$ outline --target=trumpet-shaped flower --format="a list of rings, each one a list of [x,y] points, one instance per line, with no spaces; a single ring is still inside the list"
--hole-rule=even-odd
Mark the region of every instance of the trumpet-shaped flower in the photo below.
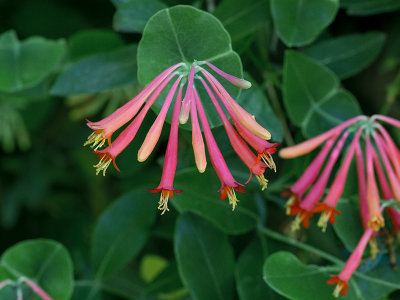
[[[192,132],[192,142],[196,165],[200,172],[204,172],[207,165],[204,140],[200,127],[201,122],[211,162],[221,182],[221,199],[228,197],[233,210],[237,204],[236,192],[244,192],[243,184],[238,183],[233,177],[213,136],[203,106],[196,89],[197,79],[204,85],[212,103],[221,119],[233,147],[237,154],[259,181],[264,190],[267,185],[268,180],[264,177],[265,167],[276,168],[271,155],[276,151],[277,144],[269,143],[264,140],[271,137],[270,133],[256,122],[253,116],[242,108],[210,72],[204,68],[209,68],[232,83],[242,88],[250,88],[251,84],[247,81],[226,73],[209,62],[203,61],[195,61],[190,66],[185,63],[179,63],[172,66],[163,71],[136,96],[109,116],[97,122],[88,121],[87,124],[93,131],[84,145],[91,145],[99,160],[95,166],[97,175],[101,172],[105,175],[107,169],[112,163],[119,172],[116,162],[117,157],[135,137],[149,110],[174,77],[178,76],[169,90],[158,115],[147,134],[138,152],[138,160],[141,162],[147,159],[153,151],[160,137],[166,117],[171,105],[175,99],[170,133],[165,156],[163,170],[159,186],[149,191],[161,193],[159,204],[159,208],[164,214],[168,209],[168,200],[181,190],[173,189],[173,182],[177,165],[178,139],[179,123],[186,123],[190,116]],[[236,129],[230,123],[214,93],[228,110]],[[112,135],[130,121],[130,122],[112,142]],[[257,155],[252,152],[246,142],[257,151]],[[206,80],[211,84],[212,89],[207,85]],[[182,94],[185,89],[185,94],[182,102]]]

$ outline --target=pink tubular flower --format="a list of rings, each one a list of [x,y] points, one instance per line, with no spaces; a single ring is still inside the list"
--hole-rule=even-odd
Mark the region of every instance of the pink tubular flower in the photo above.
[[[381,137],[377,134],[374,134],[374,139],[377,146],[379,150],[379,152],[386,170],[387,175],[388,175],[392,193],[394,197],[396,200],[400,200],[400,186],[399,179],[396,175],[393,169],[390,161],[386,152],[387,148],[383,145],[385,144]]]
[[[153,150],[160,137],[161,133],[167,113],[176,91],[177,87],[182,77],[181,75],[175,82],[171,88],[166,98],[162,108],[153,124],[148,132],[142,145],[138,152],[138,161],[142,162],[146,160]],[[176,99],[180,101],[182,93],[180,89],[180,93],[179,91]]]
[[[335,214],[340,215],[341,213],[335,209],[336,204],[343,192],[349,168],[357,146],[359,143],[359,139],[362,132],[361,127],[357,132],[348,150],[344,160],[337,175],[336,176],[323,203],[319,203],[313,211],[314,212],[323,212],[318,222],[318,226],[323,228],[321,229],[325,232],[328,220],[332,225],[335,221]]]
[[[168,206],[168,199],[174,197],[174,192],[179,193],[182,191],[173,189],[173,182],[175,174],[177,164],[178,144],[178,134],[179,118],[181,101],[181,97],[178,96],[175,102],[171,126],[169,139],[164,160],[164,164],[162,176],[161,181],[158,187],[148,191],[153,192],[151,193],[161,192],[158,209],[162,211],[161,215],[165,213],[165,211],[169,211]],[[182,88],[180,88],[178,93],[182,94]]]
[[[270,138],[269,132],[258,124],[251,115],[236,103],[215,77],[200,66],[205,65],[229,81],[243,88],[248,88],[252,85],[245,80],[229,75],[210,63],[195,60],[190,66],[186,63],[178,63],[168,68],[162,72],[134,98],[101,121],[86,123],[93,131],[85,145],[91,145],[100,162],[94,165],[97,175],[101,172],[105,175],[107,169],[112,162],[115,168],[119,171],[115,161],[117,156],[122,152],[135,137],[147,113],[173,77],[178,76],[169,90],[156,119],[147,134],[138,152],[138,159],[141,163],[150,156],[160,138],[164,123],[171,105],[175,99],[170,133],[164,160],[164,165],[160,185],[149,192],[161,192],[158,208],[164,213],[168,210],[168,200],[181,190],[173,189],[173,182],[177,166],[178,136],[179,123],[186,123],[190,117],[192,132],[192,142],[196,165],[201,173],[205,171],[207,165],[205,146],[198,116],[199,115],[204,132],[208,150],[212,164],[221,182],[221,199],[228,197],[233,210],[238,202],[235,192],[244,192],[243,185],[235,181],[227,166],[210,129],[206,114],[196,90],[195,80],[199,79],[205,84],[212,102],[223,123],[235,151],[259,181],[264,190],[268,182],[263,175],[267,166],[276,169],[271,155],[276,151],[277,144],[269,143],[260,138]],[[222,97],[230,115],[234,115],[233,120],[238,132],[232,126],[212,90],[201,76],[207,78],[218,97]],[[131,121],[119,134],[112,142],[111,140],[113,133]],[[258,155],[251,151],[246,142],[256,150]],[[182,94],[186,86],[186,91],[182,102]],[[108,147],[103,147],[108,140]]]
[[[366,174],[365,170],[363,154],[359,145],[356,145],[356,159],[358,179],[359,195],[359,210],[362,223],[364,229],[365,231],[368,227],[369,215],[367,199],[367,195],[366,190],[367,192],[366,183]]]
[[[202,173],[205,171],[207,164],[205,152],[205,148],[203,139],[201,131],[198,120],[197,114],[196,101],[194,100],[191,104],[191,110],[190,115],[191,113],[192,133],[192,143],[195,159],[196,165],[200,173]]]
[[[229,115],[232,119],[235,126],[240,135],[252,148],[256,150],[258,154],[258,158],[262,160],[268,167],[276,172],[276,166],[272,157],[272,154],[276,152],[276,147],[280,144],[274,143],[270,143],[254,135],[242,125],[230,106],[225,98],[221,93],[213,82],[210,82],[213,89],[216,94],[222,102],[227,111]],[[201,78],[201,82],[205,87],[206,82]]]
[[[375,178],[373,162],[374,150],[371,144],[370,138],[368,135],[366,138],[366,161],[367,183],[367,199],[369,215],[368,226],[378,232],[380,228],[384,226],[384,220],[380,208],[380,197]]]
[[[271,134],[264,128],[256,122],[255,118],[240,106],[229,94],[224,88],[217,80],[217,79],[204,69],[200,69],[202,73],[211,84],[214,84],[219,91],[229,104],[235,114],[242,125],[250,131],[251,133],[260,138],[268,140],[271,138]]]
[[[195,70],[195,64],[193,63],[191,67],[189,76],[188,81],[188,83],[186,91],[182,105],[182,108],[179,116],[179,120],[181,124],[183,124],[187,123],[189,116],[190,109],[191,105],[191,102],[194,101],[193,98],[194,94],[193,93],[193,89],[194,89],[193,85]]]
[[[265,164],[253,153],[235,130],[228,120],[221,107],[218,101],[215,97],[210,88],[202,78],[201,81],[207,92],[222,121],[226,131],[229,139],[233,148],[236,153],[246,165],[250,169],[251,175],[254,174],[259,182],[263,190],[267,187],[268,181],[264,176],[265,168],[268,166]]]
[[[225,199],[228,195],[229,202],[232,206],[232,210],[234,210],[237,204],[238,200],[236,197],[235,191],[237,192],[244,193],[243,185],[237,182],[236,182],[228,168],[224,159],[213,136],[210,128],[208,122],[207,118],[200,99],[196,92],[194,95],[200,119],[203,129],[211,162],[221,182],[221,187],[219,191],[221,194],[220,198]]]
[[[295,215],[296,218],[292,224],[292,230],[296,230],[299,229],[300,222],[307,229],[309,225],[309,218],[313,215],[313,211],[316,205],[321,198],[323,194],[333,167],[340,154],[342,148],[347,138],[349,133],[346,131],[340,139],[337,144],[334,148],[329,158],[323,171],[320,175],[318,179],[308,193],[304,199],[298,204],[292,204],[290,207],[290,215]]]
[[[339,275],[331,275],[331,279],[326,282],[329,284],[336,284],[336,287],[333,293],[334,297],[338,297],[340,292],[341,296],[345,296],[349,287],[348,284],[349,279],[358,267],[360,263],[367,244],[370,239],[374,233],[373,228],[369,228],[365,230],[365,231],[358,244],[347,261],[343,269]]]
[[[325,141],[336,134],[338,134],[345,128],[361,120],[367,118],[364,116],[358,116],[348,120],[326,132],[308,140],[293,146],[282,149],[279,152],[279,156],[286,159],[293,158],[304,155],[310,152],[316,148]]]
[[[307,190],[317,177],[326,158],[334,143],[338,136],[338,133],[329,139],[324,146],[317,156],[312,162],[299,179],[289,188],[280,195],[283,197],[288,197],[289,199],[286,204],[287,209],[286,213],[291,215],[291,205],[298,205],[302,201],[303,193]]]
[[[110,146],[103,150],[94,151],[100,161],[97,165],[93,165],[96,169],[96,175],[102,171],[104,176],[107,169],[111,162],[113,162],[115,168],[119,171],[118,167],[116,166],[115,159],[127,146],[134,138],[142,123],[147,113],[151,106],[155,101],[164,88],[172,78],[176,74],[172,74],[167,78],[166,78],[162,84],[156,89],[139,114],[122,132],[115,140]]]
[[[137,96],[114,112],[114,113],[102,120],[97,122],[87,122],[88,127],[94,130],[85,143],[84,146],[91,144],[93,148],[97,149],[103,146],[107,139],[110,145],[111,137],[114,132],[125,124],[134,117],[149,96],[174,70],[183,65],[183,63],[178,63],[168,68],[160,74],[149,84]]]
[[[218,74],[226,79],[233,84],[243,89],[247,89],[251,87],[252,86],[250,82],[246,80],[239,78],[236,77],[226,73],[219,69],[215,66],[212,64],[208,62],[205,62],[210,68]]]

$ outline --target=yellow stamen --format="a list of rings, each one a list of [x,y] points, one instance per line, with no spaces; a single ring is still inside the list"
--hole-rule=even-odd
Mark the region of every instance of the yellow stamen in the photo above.
[[[97,130],[93,132],[90,134],[87,140],[84,144],[84,146],[89,145],[91,144],[91,148],[95,150],[96,151],[103,146],[105,142],[107,139],[103,137],[102,132],[102,130]]]
[[[376,238],[375,236],[374,236],[370,238],[369,242],[371,258],[375,260],[379,252],[379,250]]]
[[[227,193],[229,200],[229,204],[232,205],[232,211],[234,210],[236,206],[239,201],[236,196],[234,189],[230,187],[226,187],[227,189]]]
[[[300,229],[300,225],[304,218],[304,215],[302,214],[298,214],[300,215],[297,215],[295,219],[292,223],[291,226],[291,231],[293,232],[299,229]]]
[[[334,290],[333,295],[336,298],[338,298],[340,293],[344,286],[344,283],[341,281],[339,281],[336,286]]]
[[[271,155],[269,153],[268,155],[264,153],[262,153],[261,156],[262,159],[265,164],[272,170],[274,170],[275,173],[276,171],[276,166],[273,159]]]
[[[259,175],[256,175],[256,177],[261,186],[261,189],[262,191],[266,189],[268,184],[268,180],[265,178],[263,174]]]
[[[98,175],[102,170],[103,172],[103,176],[105,176],[106,171],[108,167],[112,161],[112,158],[106,154],[102,156],[98,164],[92,166],[96,168],[96,175]]]
[[[291,196],[288,200],[285,205],[286,209],[286,214],[289,215],[290,215],[290,206],[294,204],[295,202],[295,197],[293,196]]]
[[[322,232],[326,232],[327,224],[332,212],[330,211],[324,211],[320,217],[318,222],[317,225],[322,228]]]
[[[370,219],[368,223],[368,227],[372,228],[375,231],[379,231],[381,227],[384,227],[384,220],[380,216],[376,216],[371,219]]]
[[[162,215],[166,212],[164,211],[169,211],[168,205],[168,201],[170,197],[172,192],[167,190],[162,190],[161,193],[158,208],[160,210],[162,210],[161,215]]]

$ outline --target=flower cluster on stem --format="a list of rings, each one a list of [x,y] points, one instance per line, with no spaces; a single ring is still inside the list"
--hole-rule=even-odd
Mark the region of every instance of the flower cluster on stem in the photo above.
[[[358,116],[346,121],[330,130],[295,146],[282,149],[279,154],[283,158],[295,158],[311,152],[325,142],[325,144],[299,179],[281,195],[289,198],[286,205],[288,215],[295,216],[292,226],[292,230],[299,229],[301,223],[306,229],[309,225],[309,220],[315,213],[322,213],[317,224],[325,232],[328,223],[334,223],[337,216],[342,213],[335,208],[344,190],[351,162],[355,159],[357,172],[359,192],[359,210],[364,233],[340,274],[333,276],[327,284],[337,284],[334,293],[336,297],[340,294],[345,295],[348,288],[348,281],[361,262],[364,251],[369,242],[372,258],[376,257],[378,250],[376,236],[381,229],[385,227],[384,210],[391,221],[393,230],[392,235],[400,229],[400,213],[392,207],[386,206],[384,201],[393,199],[400,202],[400,151],[386,129],[382,126],[382,122],[400,128],[400,121],[386,116],[375,115],[371,117]],[[328,182],[341,153],[344,153],[344,157],[328,189]]]
[[[134,138],[150,108],[172,80],[177,76],[164,101],[161,110],[146,136],[144,141],[138,152],[138,161],[143,162],[151,155],[161,135],[162,129],[170,107],[173,102],[171,129],[164,160],[164,165],[160,183],[157,188],[148,190],[153,193],[161,192],[158,208],[163,212],[168,211],[168,200],[182,191],[174,189],[173,184],[177,166],[178,148],[178,136],[179,124],[186,124],[190,118],[192,132],[192,142],[195,162],[199,172],[203,173],[207,165],[205,150],[207,148],[211,163],[221,183],[220,194],[222,199],[228,198],[233,210],[238,202],[236,192],[244,193],[244,184],[237,182],[231,173],[214,137],[200,95],[207,95],[221,120],[233,149],[250,171],[250,179],[254,175],[260,184],[262,190],[266,189],[268,181],[264,176],[265,168],[277,171],[272,156],[279,144],[267,142],[272,135],[256,121],[254,117],[237,103],[218,80],[210,71],[213,71],[226,80],[242,89],[251,88],[251,83],[243,79],[227,74],[209,62],[205,61],[196,61],[190,66],[184,62],[173,65],[162,72],[141,91],[138,95],[104,119],[97,122],[88,121],[87,124],[93,131],[84,145],[91,145],[99,160],[98,164],[94,165],[97,175],[101,172],[105,175],[107,169],[112,162],[117,171],[116,158],[128,145]],[[119,134],[113,141],[112,134],[130,122]],[[206,146],[203,139],[203,130]]]

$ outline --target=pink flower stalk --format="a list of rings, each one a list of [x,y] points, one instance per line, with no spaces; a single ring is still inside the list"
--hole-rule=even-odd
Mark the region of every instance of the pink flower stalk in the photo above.
[[[328,154],[336,140],[338,136],[338,134],[333,135],[335,136],[331,136],[322,149],[302,175],[291,187],[281,194],[282,197],[288,197],[289,199],[286,204],[286,212],[289,216],[291,213],[291,205],[299,205],[300,202],[302,202],[303,195],[305,192],[311,185],[317,177]]]
[[[370,215],[368,223],[368,226],[378,232],[381,227],[384,227],[384,220],[380,208],[380,197],[375,178],[373,162],[373,156],[374,150],[371,144],[370,138],[368,135],[366,138],[366,161],[367,183],[367,199],[369,214]]]
[[[168,205],[168,199],[174,197],[174,193],[179,193],[182,191],[173,189],[173,183],[177,164],[178,144],[178,135],[179,119],[181,100],[180,96],[182,92],[182,87],[178,91],[178,96],[175,102],[173,113],[169,139],[164,160],[163,172],[162,173],[161,181],[157,188],[148,191],[154,193],[161,192],[158,209],[162,210],[162,214],[169,210]]]
[[[251,179],[253,173],[259,182],[263,190],[267,187],[268,181],[264,176],[265,168],[268,166],[262,162],[250,149],[235,130],[224,113],[220,104],[213,93],[210,88],[202,78],[201,81],[207,92],[214,106],[222,121],[227,134],[231,144],[235,152],[246,165],[249,169],[251,173],[249,180]]]
[[[149,96],[174,70],[183,65],[183,63],[178,63],[168,68],[160,74],[151,82],[135,97],[117,110],[109,116],[102,120],[97,122],[88,121],[86,125],[95,131],[88,137],[88,139],[83,146],[90,145],[96,150],[104,145],[104,144],[107,139],[110,146],[111,142],[111,137],[114,132],[125,124],[134,117]]]
[[[172,74],[167,78],[166,78],[162,84],[157,87],[156,91],[152,95],[136,118],[131,122],[111,144],[111,145],[106,148],[102,150],[94,151],[100,161],[97,165],[93,165],[96,169],[96,175],[102,171],[104,176],[107,169],[111,162],[113,162],[115,168],[120,171],[115,162],[116,157],[123,151],[134,138],[150,108],[160,94],[164,88],[168,83],[176,74]]]
[[[204,110],[200,99],[196,93],[194,93],[196,103],[200,119],[203,129],[211,162],[221,182],[221,187],[219,191],[221,194],[221,201],[227,197],[229,198],[229,202],[232,206],[232,210],[234,210],[237,204],[238,200],[236,197],[235,191],[237,192],[244,193],[243,185],[237,182],[233,177],[227,166],[225,161],[213,136]]]
[[[247,89],[251,87],[252,86],[250,82],[246,80],[233,76],[224,72],[212,64],[208,62],[205,62],[210,68],[218,74],[223,77],[230,82],[235,85],[241,88],[242,89]]]
[[[353,273],[355,272],[358,267],[360,263],[367,244],[370,239],[373,235],[375,231],[371,228],[366,229],[354,251],[353,251],[339,275],[331,275],[331,279],[326,282],[329,284],[336,284],[333,294],[336,298],[340,295],[345,296],[349,287],[348,282]]]
[[[26,283],[42,300],[53,300],[53,298],[48,295],[41,287],[31,280],[29,278],[23,277],[21,281]]]
[[[378,176],[379,183],[381,190],[383,198],[386,200],[392,199],[393,197],[390,187],[389,187],[387,179],[384,172],[380,161],[376,153],[374,151],[373,154],[373,160],[375,169]]]
[[[9,285],[13,282],[12,281],[7,279],[8,280],[4,280],[0,282],[0,290]]]
[[[180,124],[186,124],[188,120],[191,104],[191,102],[195,100],[193,100],[193,89],[194,89],[193,85],[195,70],[195,64],[193,63],[191,67],[189,76],[188,81],[188,83],[186,91],[182,105],[182,108],[180,113],[179,120]]]
[[[208,85],[207,90],[216,109],[222,120],[235,151],[261,183],[262,187],[266,187],[267,182],[263,174],[267,166],[275,169],[275,165],[271,156],[276,150],[277,144],[268,143],[260,138],[270,138],[269,132],[258,124],[253,117],[237,104],[218,81],[211,74],[200,67],[201,64],[208,64],[211,69],[238,86],[249,88],[251,84],[244,80],[237,78],[222,71],[211,63],[194,61],[189,70],[187,63],[178,63],[163,71],[133,99],[118,109],[111,115],[98,122],[88,122],[87,124],[93,131],[85,145],[90,144],[100,161],[94,166],[98,175],[101,171],[104,175],[111,162],[119,172],[115,159],[122,152],[135,137],[147,113],[174,76],[179,75],[169,90],[158,115],[147,134],[143,143],[138,152],[138,160],[143,161],[147,159],[154,149],[161,135],[164,123],[172,102],[178,89],[174,107],[170,134],[164,162],[164,167],[159,186],[150,192],[161,192],[159,207],[163,215],[168,209],[168,199],[174,197],[174,193],[181,191],[173,189],[173,181],[176,169],[177,159],[178,128],[180,123],[186,123],[191,115],[192,142],[196,165],[200,172],[204,172],[207,165],[204,142],[198,118],[198,113],[203,128],[211,161],[214,168],[221,182],[221,199],[228,197],[233,210],[238,202],[235,192],[244,192],[243,185],[235,181],[228,168],[211,132],[206,115],[196,90],[194,80],[199,78],[204,83],[204,79],[200,77],[204,75],[211,84],[218,97],[222,98],[230,114],[234,115],[234,123],[238,129],[238,133],[229,121],[217,99]],[[126,124],[132,120],[119,134],[117,138],[111,141],[112,134]],[[258,156],[251,151],[246,142],[256,149]],[[185,84],[187,88],[182,102],[182,94]],[[109,146],[101,149],[107,140]],[[254,136],[252,132],[256,132],[259,137]]]
[[[270,143],[254,135],[242,125],[230,106],[227,101],[221,93],[213,82],[211,82],[211,87],[212,85],[214,91],[222,102],[224,106],[227,110],[230,117],[231,117],[234,124],[239,133],[242,137],[252,148],[256,150],[258,154],[258,158],[262,160],[268,167],[276,172],[276,166],[272,157],[272,154],[276,152],[276,147],[280,144],[276,143]],[[201,77],[200,79],[204,86],[206,83]]]
[[[359,139],[362,132],[362,127],[357,132],[349,148],[342,164],[338,173],[335,178],[323,203],[319,203],[313,211],[314,212],[323,212],[318,222],[318,226],[322,227],[322,231],[326,231],[327,222],[329,221],[332,225],[335,221],[335,214],[339,215],[341,214],[335,207],[339,199],[343,192],[345,185],[349,168],[355,152],[357,145],[359,145]]]
[[[339,156],[343,146],[347,138],[349,133],[346,131],[340,139],[337,144],[333,149],[325,167],[323,171],[314,185],[303,200],[298,204],[294,204],[290,206],[290,215],[295,215],[296,217],[292,224],[292,231],[299,229],[301,223],[307,229],[309,225],[309,218],[313,215],[313,211],[315,206],[322,197],[323,193],[328,181],[331,171]]]
[[[336,134],[340,134],[344,128],[346,128],[360,120],[367,118],[364,116],[359,116],[352,118],[333,128],[324,133],[293,146],[284,148],[279,151],[279,156],[286,159],[295,158],[306,154],[312,151],[325,141]]]
[[[196,165],[200,173],[202,173],[205,171],[207,164],[205,152],[205,148],[203,139],[201,131],[198,120],[197,113],[196,101],[194,100],[191,104],[191,110],[190,115],[191,113],[192,133],[192,144],[194,152],[195,159]]]
[[[227,101],[242,125],[246,128],[252,133],[260,138],[268,140],[271,138],[271,134],[267,130],[257,123],[254,117],[245,110],[235,101],[218,81],[218,80],[207,71],[205,69],[201,69],[202,73],[210,83],[210,84],[214,84],[219,91]]]
[[[161,134],[165,119],[169,108],[175,94],[177,88],[183,76],[179,76],[179,78],[175,82],[169,91],[161,110],[158,115],[156,119],[148,132],[142,145],[138,152],[138,161],[142,162],[145,161],[152,152],[155,146],[158,141]],[[180,101],[182,93],[180,90],[180,94],[179,91],[176,99]]]

